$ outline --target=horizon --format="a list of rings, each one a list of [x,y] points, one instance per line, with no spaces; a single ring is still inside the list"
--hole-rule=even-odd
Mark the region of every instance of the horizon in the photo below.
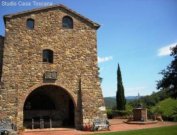
[[[74,1],[66,0],[46,0],[44,1],[55,4],[62,4],[82,15],[102,25],[97,31],[98,65],[100,68],[100,75],[103,79],[102,84],[103,97],[111,97],[116,95],[117,77],[117,66],[118,62],[120,65],[125,92],[125,96],[137,96],[139,92],[141,96],[149,95],[153,92],[157,92],[156,85],[156,81],[160,80],[162,76],[158,73],[165,68],[169,65],[172,59],[170,56],[170,48],[177,44],[177,33],[176,29],[177,19],[176,12],[177,14],[177,0],[158,0],[156,1],[152,0],[146,1],[148,0],[121,0],[117,1],[111,0],[110,1],[104,0],[98,0],[96,1],[92,0],[86,1],[78,0]],[[10,6],[4,5],[2,2],[8,2],[8,0],[2,0],[0,4],[0,36],[5,34],[3,18],[4,15],[32,9],[42,7],[33,4],[24,6],[16,4]],[[37,2],[45,2],[40,0],[33,0]],[[15,0],[10,1],[15,2]],[[21,0],[16,0],[17,2]],[[29,0],[25,2],[30,2]]]

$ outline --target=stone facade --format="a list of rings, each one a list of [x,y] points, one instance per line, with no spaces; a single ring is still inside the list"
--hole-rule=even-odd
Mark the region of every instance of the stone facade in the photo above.
[[[2,75],[2,67],[3,59],[3,55],[4,41],[4,37],[0,36],[0,79]]]
[[[91,123],[93,119],[97,117],[101,118],[106,117],[104,102],[99,81],[97,59],[97,42],[96,33],[99,25],[71,10],[62,5],[56,5],[58,6],[53,6],[10,15],[4,16],[5,26],[5,40],[2,36],[0,39],[0,51],[3,56],[3,62],[2,59],[2,55],[0,55],[0,63],[2,66],[2,70],[0,66],[1,73],[0,100],[0,119],[9,118],[16,124],[18,129],[23,128],[24,110],[24,104],[27,97],[35,90],[40,87],[48,85],[60,87],[66,91],[71,97],[75,106],[75,127],[78,129],[82,128],[85,124]],[[54,54],[53,59],[53,63],[45,63],[42,58],[43,54],[42,53],[44,49],[48,49],[52,50]],[[64,29],[62,26],[62,18],[67,15],[73,19],[73,29]],[[52,81],[44,79],[44,74],[48,71],[57,72],[57,79]],[[26,22],[28,18],[34,19],[35,23],[33,30],[26,28]]]

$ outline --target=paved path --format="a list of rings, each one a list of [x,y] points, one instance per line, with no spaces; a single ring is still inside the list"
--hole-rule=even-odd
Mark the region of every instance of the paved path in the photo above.
[[[110,131],[100,131],[99,133],[104,132],[108,132],[123,131],[132,130],[141,129],[157,127],[167,126],[176,125],[177,127],[177,122],[159,122],[155,124],[140,125],[138,124],[127,124],[122,121],[124,120],[118,119],[114,119],[110,120],[111,127],[110,125]],[[97,132],[82,131],[74,130],[76,129],[66,128],[59,128],[55,129],[41,129],[43,130],[38,129],[32,130],[28,130],[22,133],[21,135],[75,135],[92,134],[97,133]]]

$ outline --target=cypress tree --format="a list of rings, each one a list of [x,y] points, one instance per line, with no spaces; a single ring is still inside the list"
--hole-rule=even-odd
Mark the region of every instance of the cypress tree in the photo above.
[[[125,100],[124,89],[122,79],[121,72],[119,64],[118,63],[117,76],[117,88],[116,97],[117,109],[120,110],[125,110],[126,98]]]

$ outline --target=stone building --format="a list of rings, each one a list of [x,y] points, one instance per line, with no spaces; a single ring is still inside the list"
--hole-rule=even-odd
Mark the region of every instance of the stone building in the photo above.
[[[106,118],[104,102],[99,80],[97,60],[97,39],[96,34],[97,30],[100,26],[96,23],[68,8],[62,5],[51,6],[3,16],[4,17],[5,29],[5,37],[0,36],[0,80],[0,120],[8,118],[16,125],[18,129],[24,128],[37,128],[60,127],[68,127],[72,126],[79,130],[86,124],[92,124],[92,121],[96,118]]]

